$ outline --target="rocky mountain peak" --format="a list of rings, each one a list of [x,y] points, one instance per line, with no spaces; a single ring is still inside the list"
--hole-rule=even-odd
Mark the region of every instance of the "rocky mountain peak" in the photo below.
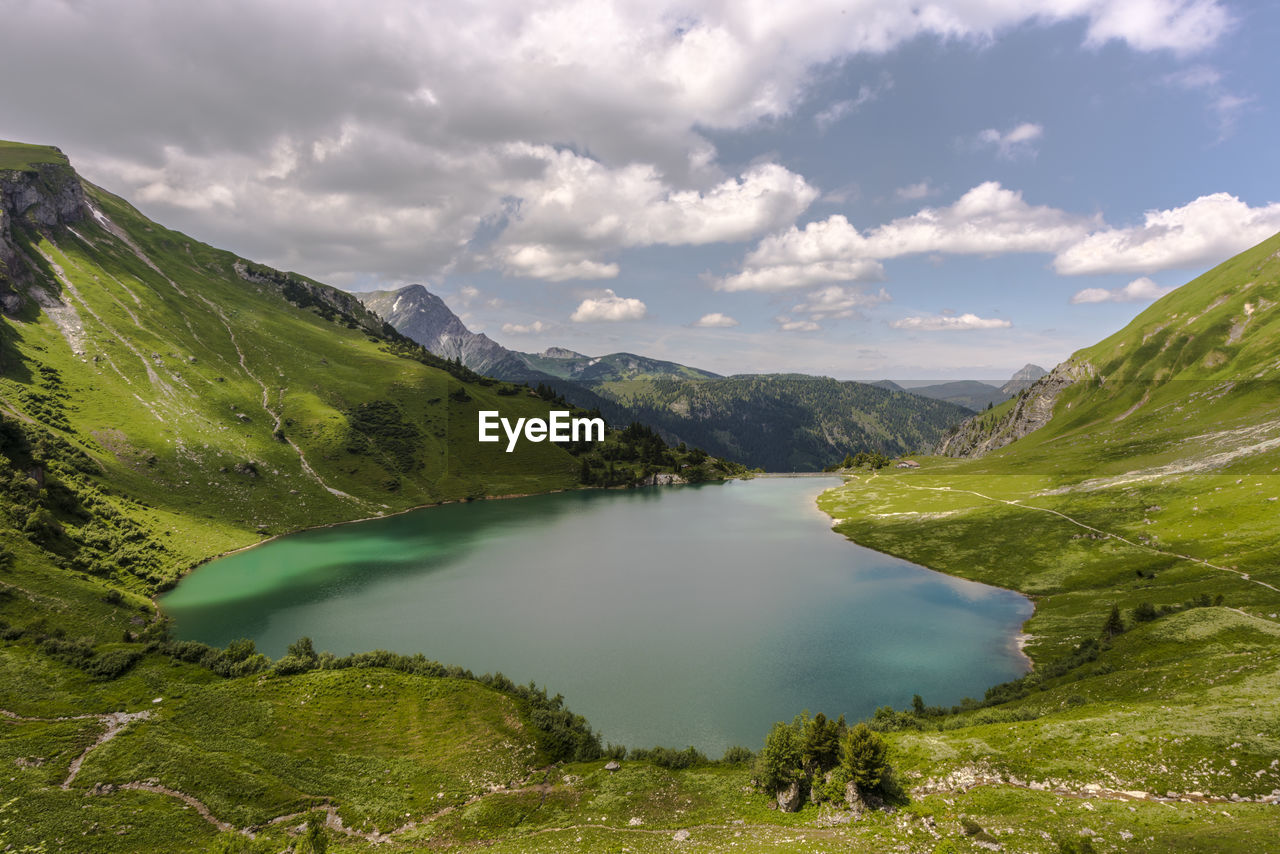
[[[377,291],[358,295],[367,308],[379,315],[403,334],[426,347],[429,351],[446,359],[458,358],[465,365],[481,373],[489,373],[494,366],[510,358],[510,352],[484,334],[471,332],[460,318],[450,310],[443,300],[420,284],[413,284],[391,291]]]
[[[1007,396],[1013,396],[1028,388],[1039,379],[1045,376],[1050,372],[1039,366],[1028,363],[1020,369],[1000,388]]]
[[[589,358],[583,354],[562,347],[552,346],[543,351],[540,355],[545,358],[563,359],[580,358]]]

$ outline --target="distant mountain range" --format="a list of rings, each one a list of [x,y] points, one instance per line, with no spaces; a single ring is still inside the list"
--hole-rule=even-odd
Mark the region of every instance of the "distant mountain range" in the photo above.
[[[974,411],[981,411],[1015,396],[1048,372],[1042,367],[1028,363],[1001,386],[989,382],[968,380],[954,381],[910,387],[905,387],[890,380],[882,380],[872,384],[882,388],[901,391],[934,399],[950,402]]]
[[[441,299],[418,284],[399,289],[358,295],[367,307],[382,316],[399,331],[441,357],[458,360],[475,371],[509,381],[548,385],[577,405],[599,409],[613,425],[639,421],[654,428],[668,440],[700,447],[712,454],[769,470],[813,470],[865,449],[893,455],[926,450],[972,412],[1009,397],[993,386],[980,383],[943,384],[965,386],[951,398],[919,389],[904,390],[890,383],[870,384],[796,374],[754,374],[725,377],[706,370],[626,352],[593,357],[557,346],[536,354],[506,349],[483,334],[471,332]],[[987,390],[981,396],[970,385]]]

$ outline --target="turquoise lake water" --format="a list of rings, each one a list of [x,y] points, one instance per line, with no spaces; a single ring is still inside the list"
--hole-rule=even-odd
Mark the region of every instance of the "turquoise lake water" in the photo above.
[[[436,507],[371,521],[299,533],[212,562],[195,570],[160,601],[180,637],[220,645],[245,636],[274,658],[302,634],[337,655],[380,648],[415,653],[479,673],[500,671],[517,682],[533,681],[565,696],[571,709],[586,716],[606,740],[631,746],[696,746],[714,757],[735,743],[758,750],[770,725],[804,710],[857,719],[888,703],[901,708],[918,692],[931,704],[952,704],[1026,671],[1013,639],[1033,606],[1018,594],[946,576],[861,547],[830,530],[831,519],[817,509],[814,498],[839,478],[774,478],[692,486],[587,491]]]

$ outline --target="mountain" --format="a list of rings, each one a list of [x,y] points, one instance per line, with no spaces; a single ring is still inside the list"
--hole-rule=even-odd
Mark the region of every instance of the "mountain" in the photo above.
[[[1002,385],[997,388],[993,383],[978,381],[955,381],[922,385],[901,386],[886,379],[874,384],[881,387],[905,390],[912,394],[950,402],[973,411],[983,411],[1016,395],[1049,372],[1036,365],[1027,364]]]
[[[552,346],[548,348],[539,354],[533,354],[539,357],[547,359],[573,359],[578,358],[585,359],[590,358],[582,354],[565,348]]]
[[[1000,389],[1008,398],[1016,395],[1027,388],[1037,380],[1049,373],[1042,367],[1029,363],[1015,373]]]
[[[668,377],[597,383],[592,390],[622,407],[636,419],[657,429],[667,440],[700,446],[710,453],[770,471],[817,471],[851,453],[870,450],[894,456],[931,446],[942,433],[962,420],[970,411],[953,404],[858,383],[798,374],[744,375],[702,380]]]
[[[973,453],[853,478],[820,498],[836,529],[870,548],[1003,590],[956,584],[954,597],[1029,595],[1026,633],[991,656],[1029,654],[1035,669],[974,699],[904,681],[870,719],[908,804],[889,822],[877,811],[853,825],[831,824],[815,804],[783,815],[742,749],[714,765],[693,750],[619,751],[611,769],[589,724],[544,690],[386,650],[336,657],[300,639],[274,663],[240,640],[223,649],[174,640],[152,597],[194,565],[272,534],[439,501],[573,486],[590,457],[545,444],[487,456],[467,434],[481,406],[542,418],[555,403],[432,356],[339,290],[220,251],[149,221],[124,201],[80,180],[56,149],[0,143],[0,733],[7,767],[3,840],[15,850],[137,851],[374,850],[386,844],[530,851],[593,850],[688,840],[701,848],[798,849],[941,850],[952,843],[1020,850],[1256,850],[1275,834],[1280,575],[1274,524],[1279,481],[1280,235],[1159,300],[1115,336],[1079,352],[1017,397],[966,422]],[[703,406],[747,418],[741,399],[798,414],[768,423],[809,431],[816,401],[849,398],[831,413],[840,425],[880,410],[887,423],[860,421],[868,437],[901,432],[906,410],[891,390],[810,377],[749,375],[719,379],[648,378],[599,384],[621,398],[626,382],[673,414]],[[571,590],[529,604],[559,610],[585,644],[610,617],[573,612]],[[840,639],[808,638],[795,635],[814,656],[839,654]],[[637,449],[612,435],[605,450],[618,467]],[[679,551],[679,542],[654,544],[655,562]],[[608,553],[578,554],[565,542],[566,559],[608,560]],[[906,406],[949,407],[908,394]],[[291,590],[280,607],[306,607]]]
[[[536,354],[507,349],[483,334],[471,332],[444,301],[421,285],[415,284],[392,291],[374,291],[357,295],[364,305],[390,323],[396,330],[445,360],[457,359],[473,371],[513,382],[551,384],[581,405],[590,407],[598,403],[591,395],[581,393],[575,384],[588,385],[596,382],[635,379],[652,376],[672,376],[713,379],[719,375],[678,364],[627,353],[616,353],[598,357],[590,357],[565,348],[553,347]],[[575,386],[557,382],[571,380]]]
[[[511,379],[525,367],[519,355],[508,350],[481,333],[472,333],[440,298],[418,283],[392,291],[376,291],[356,294],[365,306],[383,318],[402,334],[425,347],[432,353],[445,359],[459,359],[463,365],[478,373]]]
[[[908,388],[904,390],[912,394],[933,399],[946,401],[973,411],[979,411],[1005,400],[1010,396],[1001,389],[988,383],[977,381],[952,381],[943,383]]]
[[[519,353],[529,367],[559,379],[591,385],[598,383],[665,377],[697,379],[718,379],[720,375],[672,362],[654,359],[629,353],[616,353],[598,357],[588,357],[563,348],[552,348],[541,354]]]
[[[274,663],[243,639],[222,650],[174,638],[154,599],[188,570],[221,554],[257,544],[268,536],[449,501],[655,481],[664,472],[699,481],[742,471],[699,452],[671,449],[644,427],[608,433],[602,442],[483,444],[476,441],[479,410],[497,409],[510,419],[545,419],[564,402],[447,362],[401,334],[347,292],[210,247],[147,219],[126,201],[81,179],[58,149],[0,142],[0,708],[6,713],[0,748],[17,771],[7,777],[7,801],[28,818],[0,832],[9,847],[103,852],[245,850],[291,849],[295,841],[276,817],[325,816],[328,828],[360,827],[351,837],[369,845],[409,812],[461,807],[500,780],[520,780],[553,762],[600,756],[598,735],[556,695],[412,655],[376,652],[338,658],[301,640]],[[304,601],[292,590],[282,608]]]
[[[972,410],[947,402],[926,403],[919,395],[862,384],[801,375],[743,375],[730,377],[672,362],[624,352],[593,357],[555,346],[537,354],[507,350],[486,337],[470,332],[440,299],[418,286],[364,296],[365,305],[381,314],[401,332],[443,358],[459,358],[467,365],[509,381],[547,386],[578,406],[599,410],[609,423],[618,426],[637,421],[655,428],[668,442],[690,445],[744,465],[778,471],[819,470],[848,454],[866,450],[894,455],[928,448]]]
[[[0,143],[0,418],[0,473],[21,485],[1,492],[0,541],[26,565],[59,568],[37,585],[93,590],[110,583],[140,593],[154,593],[199,561],[274,533],[450,500],[571,488],[608,470],[619,484],[677,467],[683,459],[643,437],[610,436],[599,447],[523,442],[513,452],[474,440],[479,409],[495,409],[512,418],[546,418],[556,401],[443,360],[401,334],[348,293],[293,273],[278,271],[200,243],[148,220],[125,201],[80,179],[60,151],[45,147]]]
[[[1101,451],[1098,459],[1088,463],[1102,470],[1124,448],[1144,447],[1141,459],[1184,455],[1183,441],[1199,446],[1206,455],[1213,445],[1200,436],[1235,445],[1225,430],[1240,424],[1247,434],[1268,420],[1274,401],[1280,322],[1274,308],[1280,301],[1280,262],[1273,256],[1280,247],[1279,235],[1239,255],[1153,303],[1122,330],[1094,346],[1078,352],[1027,387],[1013,400],[964,424],[940,444],[939,452],[951,456],[981,456],[1018,441],[1023,459],[1036,447],[1060,459],[1063,448],[1089,448]],[[1098,443],[1116,444],[1103,452]]]

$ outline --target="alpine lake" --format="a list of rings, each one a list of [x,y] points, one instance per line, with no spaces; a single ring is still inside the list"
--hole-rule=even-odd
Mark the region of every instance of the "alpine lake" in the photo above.
[[[693,745],[714,758],[734,744],[758,750],[772,723],[806,710],[858,720],[880,705],[907,706],[917,692],[930,704],[950,705],[1027,671],[1015,639],[1033,604],[1019,594],[944,575],[858,546],[830,529],[832,520],[816,508],[815,497],[841,479],[806,477],[622,490],[584,490],[514,499],[453,504],[289,535],[200,566],[160,600],[181,638],[222,646],[237,638],[252,638],[262,652],[276,658],[301,635],[336,655],[376,649],[423,654],[438,661],[545,686],[591,722],[605,741],[636,747]]]

